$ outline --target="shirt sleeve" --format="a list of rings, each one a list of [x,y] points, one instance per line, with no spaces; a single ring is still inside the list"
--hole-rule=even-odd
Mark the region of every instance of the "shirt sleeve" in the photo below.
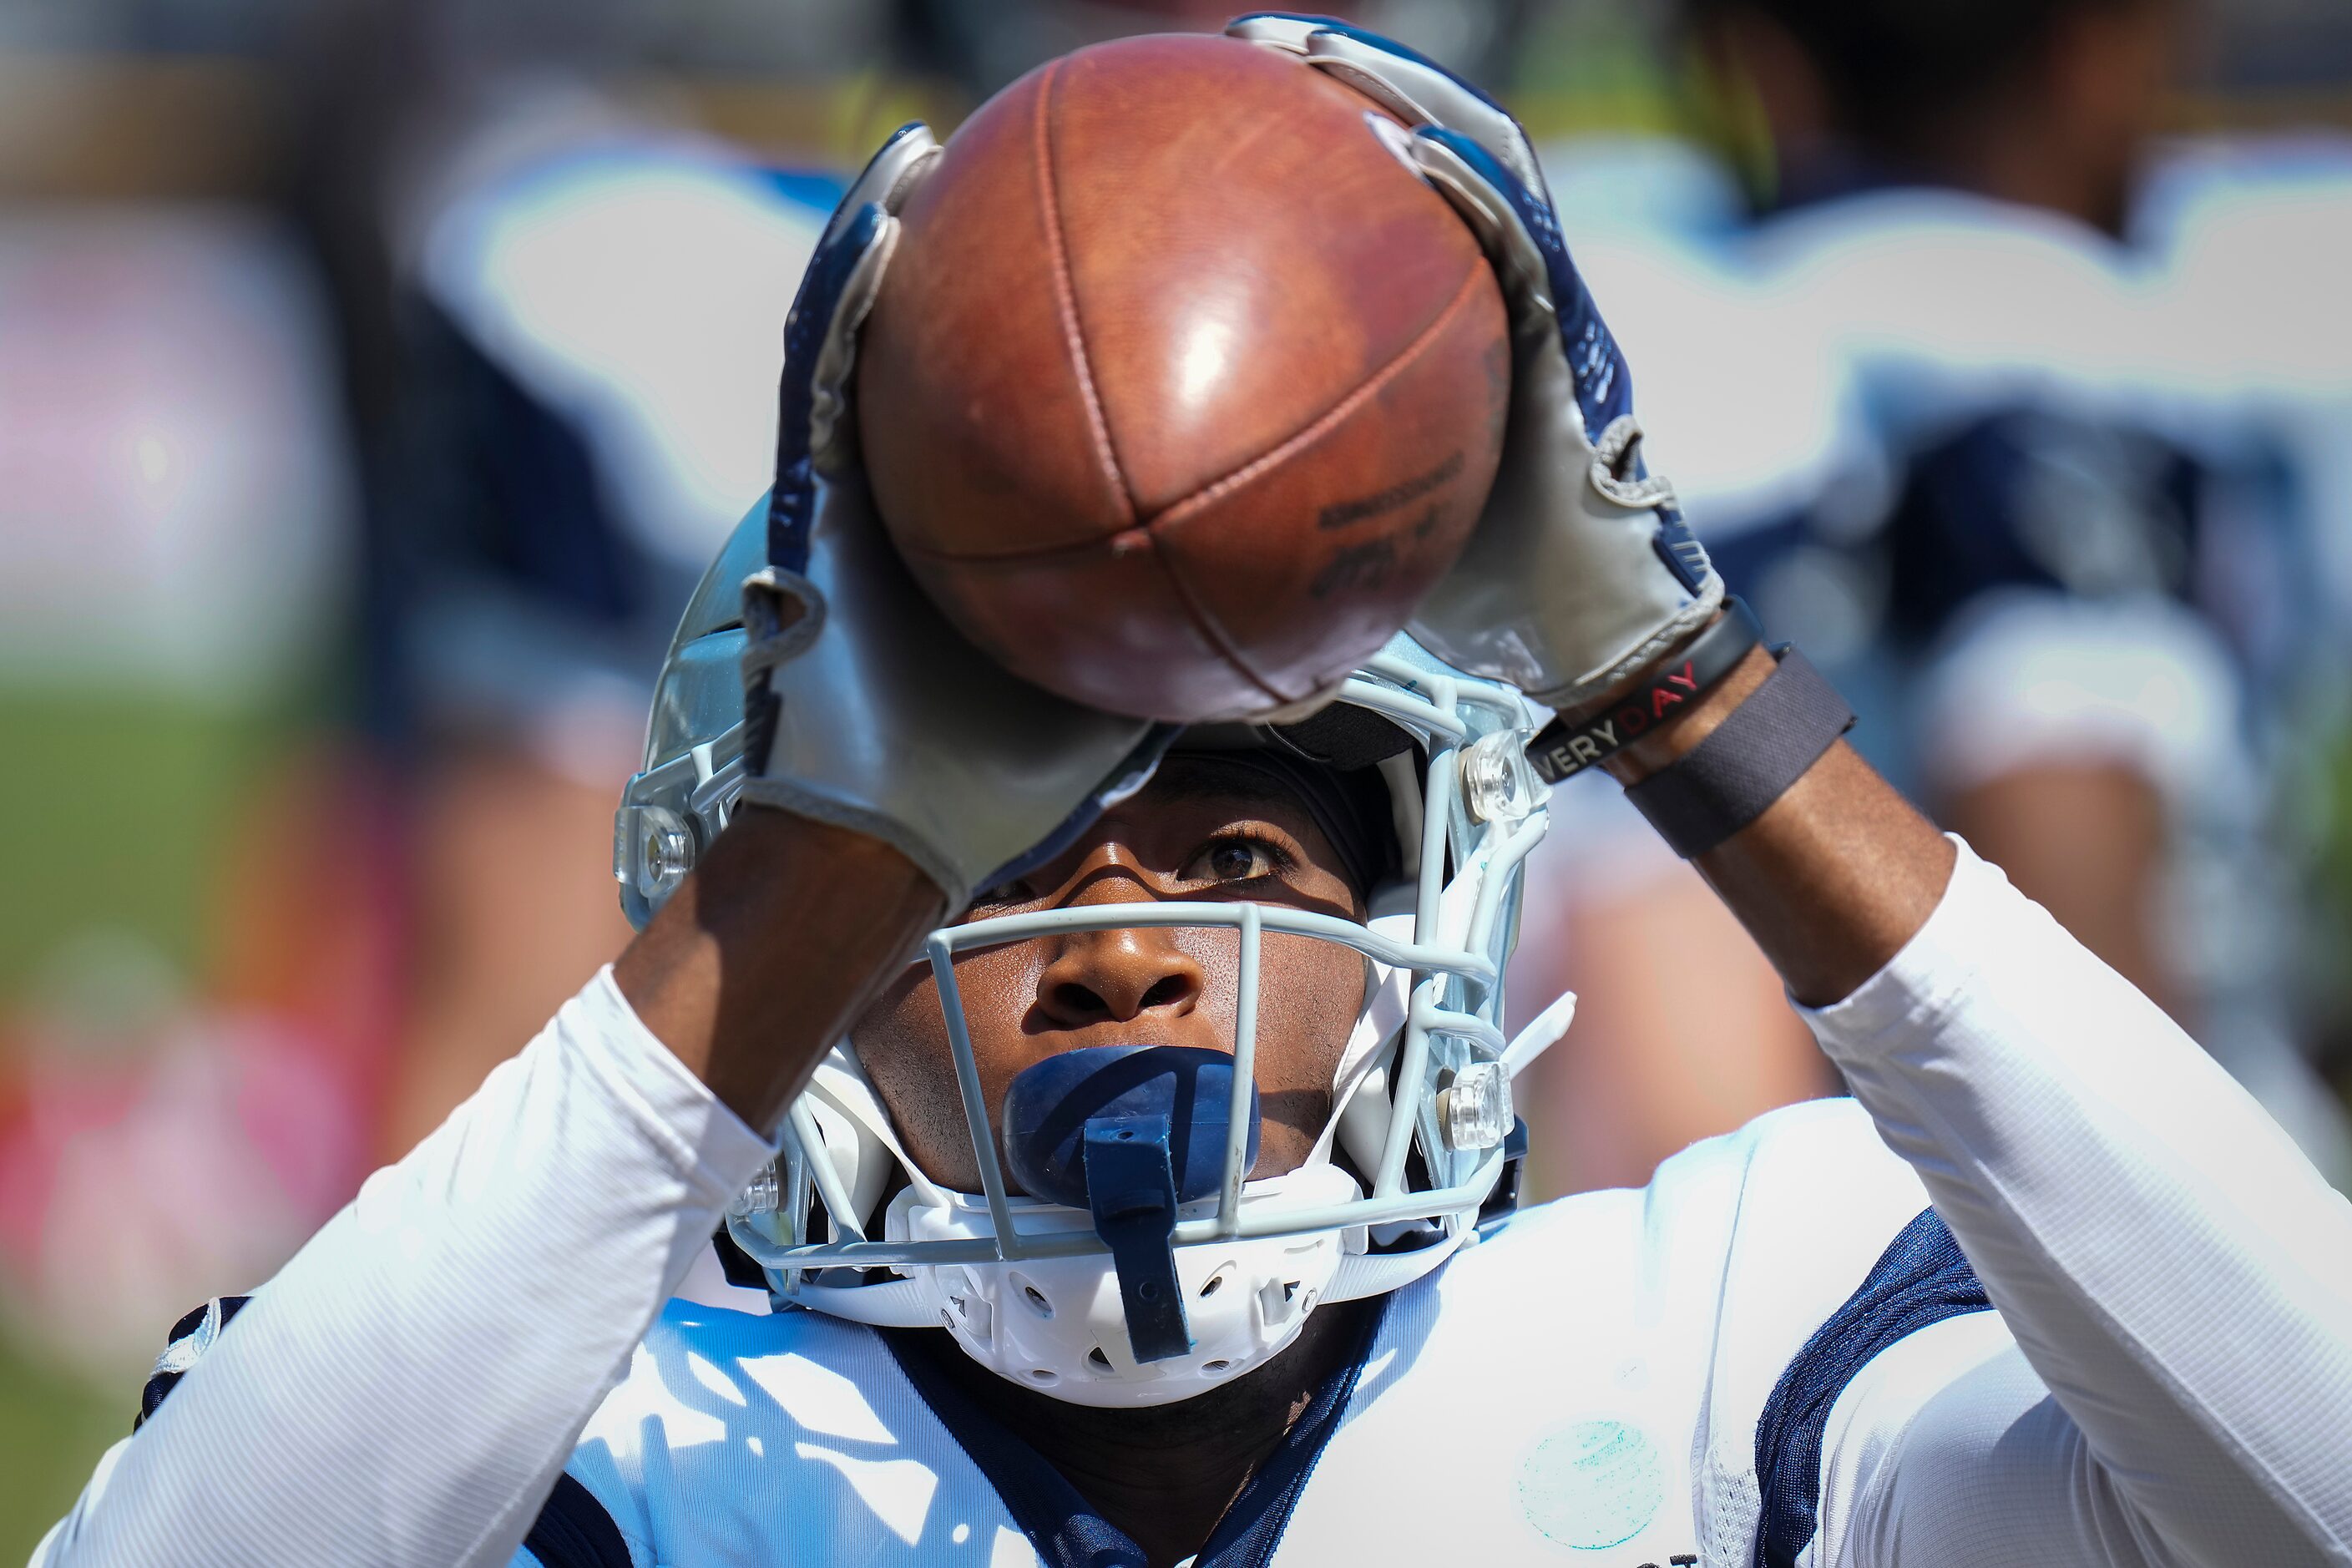
[[[2352,1563],[2352,1206],[2320,1178],[2282,1131],[2178,1026],[1964,846],[1940,907],[1900,954],[1850,997],[1807,1017],[1890,1146],[1916,1168],[1998,1310],[2008,1334],[1947,1325],[1886,1352],[1843,1396],[1825,1437],[1823,1520],[1813,1564],[2197,1564]]]
[[[643,1026],[605,970],[407,1158],[375,1173],[219,1336],[135,1437],[111,1450],[77,1507],[36,1553],[37,1568],[331,1563],[424,1568],[509,1563],[582,1429],[734,1194],[773,1152]]]

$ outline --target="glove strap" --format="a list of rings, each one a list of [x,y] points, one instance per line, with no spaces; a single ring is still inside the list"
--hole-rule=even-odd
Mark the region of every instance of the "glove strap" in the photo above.
[[[1580,720],[1554,719],[1527,747],[1528,761],[1540,778],[1554,784],[1599,763],[1683,709],[1730,673],[1762,639],[1761,625],[1742,600],[1727,596],[1724,613],[1692,643],[1679,662],[1653,675],[1646,682],[1598,714]]]
[[[1780,666],[1693,750],[1659,772],[1627,788],[1626,795],[1683,858],[1692,858],[1713,848],[1758,817],[1793,785],[1856,721],[1852,710],[1801,654],[1785,643],[1772,650]]]

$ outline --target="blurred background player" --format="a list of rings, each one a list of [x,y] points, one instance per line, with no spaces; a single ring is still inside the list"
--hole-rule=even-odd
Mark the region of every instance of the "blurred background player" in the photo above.
[[[1630,273],[1619,335],[1643,360],[1645,396],[1704,398],[1721,377],[1718,335],[1811,365],[1811,407],[1764,412],[1788,456],[1736,488],[1703,472],[1687,510],[1732,583],[1774,623],[1839,628],[1830,653],[1864,714],[1863,744],[1882,768],[2188,1025],[2342,1182],[2352,1171],[2341,1106],[2305,1060],[2293,974],[2299,956],[2289,789],[2318,727],[2312,699],[2335,684],[2323,537],[2344,525],[2306,482],[2251,368],[2216,396],[2215,371],[2251,360],[2242,340],[2295,320],[2292,308],[2220,330],[2121,237],[2192,18],[2172,0],[2021,0],[1994,9],[1853,5],[1834,0],[1700,0],[1687,18],[1718,102],[1739,127],[1756,218],[1736,229],[1654,228],[1592,267],[1599,289]],[[1562,1183],[1622,1182],[1718,1121],[1818,1082],[1817,1058],[1777,1008],[1777,987],[1691,875],[1625,832],[1622,805],[1588,788],[1586,819],[1546,846],[1571,890],[1520,959],[1584,994],[1579,1037],[1548,1065]],[[1724,1066],[1711,1049],[1728,1016],[1752,1020],[1780,1044],[1768,1059]],[[1690,1008],[1685,975],[1705,975],[1717,1005]],[[1717,404],[1717,428],[1750,426],[1759,416]],[[1583,876],[1598,847],[1615,847],[1607,876]],[[2242,739],[2261,764],[2222,767]]]
[[[764,480],[780,321],[819,193],[895,123],[919,114],[945,132],[966,106],[1038,58],[1122,32],[1213,26],[1232,8],[1178,0],[0,0],[0,1559],[23,1555],[123,1425],[121,1390],[144,1369],[163,1317],[265,1277],[359,1179],[465,1095],[623,930],[608,875],[613,798],[636,763],[644,682],[684,595],[676,563],[705,556]],[[2352,584],[2352,342],[2334,298],[2352,249],[2352,28],[2325,0],[2158,10],[2131,3],[1955,11],[1965,47],[1939,48],[1940,4],[1693,12],[1689,26],[1641,0],[1387,0],[1339,8],[1502,88],[1544,150],[1571,237],[1642,380],[1657,468],[1767,616],[1801,616],[1817,655],[1843,604],[1858,742],[2186,1017],[2231,973],[2273,1038],[2326,1047],[2352,1015],[2341,989],[2348,731],[2303,685],[2339,689],[2344,584]],[[1955,433],[1891,394],[1889,366],[1935,369],[1987,316],[2032,304],[2021,274],[1939,281],[1889,264],[1874,340],[1827,268],[1851,197],[1969,189],[2141,326],[2164,364],[2105,377],[2093,428],[2127,427],[2232,508],[2310,552],[2290,575],[2330,613],[2222,612],[2213,586],[2141,595],[2184,605],[2176,664],[2219,701],[2021,726],[2019,690],[2063,695],[2088,685],[2109,624],[2070,581],[2053,675],[1943,653],[1958,605],[1912,619],[1873,593],[1903,499],[1950,495],[1922,458]],[[1772,1105],[1835,1089],[1767,969],[1690,875],[1568,798],[1538,869],[1522,949],[1586,994],[1535,1130],[1539,1184],[1549,1192],[1644,1179],[1659,1156]],[[2000,115],[1959,115],[1925,155],[1834,176],[1840,147],[1877,146],[1832,89],[1906,69],[1922,110],[1986,61],[2068,60],[2053,88]],[[2136,803],[2041,848],[1997,847],[2003,779],[2044,792],[2052,756],[2021,746],[1980,778],[1924,745],[1934,734],[2015,736],[2039,746],[2073,730],[2107,748],[2078,769],[2105,800]],[[2108,307],[2011,331],[2004,392],[2101,370],[2071,346]],[[2222,710],[2274,742],[2268,776],[2198,795],[2184,763]],[[2149,879],[2217,867],[2194,967],[2147,937]],[[2036,127],[2121,206],[1992,185]],[[2157,34],[2186,46],[2179,72],[2151,74]],[[1778,1031],[1783,1048],[1727,1056],[1719,1042]],[[1783,392],[1769,407],[1742,403],[1766,364]],[[2233,843],[2293,870],[2250,880]]]
[[[339,286],[353,401],[362,408],[368,598],[361,605],[366,722],[401,773],[410,837],[408,994],[378,1140],[381,1158],[403,1152],[477,1086],[530,1009],[565,994],[564,978],[625,937],[608,886],[612,771],[636,765],[644,691],[668,638],[667,620],[772,464],[773,401],[788,292],[841,188],[831,174],[778,168],[711,134],[627,104],[607,83],[646,16],[625,5],[567,17],[551,48],[531,8],[451,4],[352,7],[320,45],[329,88],[312,100],[320,147],[303,190]],[[417,67],[390,95],[365,64],[387,53]]]
[[[0,537],[9,908],[0,950],[0,1268],[8,1372],[0,1377],[0,1559],[21,1551],[66,1458],[118,1426],[113,1404],[83,1392],[149,1360],[152,1300],[267,1273],[378,1163],[440,1118],[508,1047],[511,1009],[624,938],[609,875],[613,781],[636,765],[644,693],[686,587],[772,464],[772,402],[788,291],[835,191],[827,175],[782,176],[630,75],[646,43],[642,9],[230,5],[0,9],[9,113],[0,234]],[[664,40],[677,54],[724,53],[746,36],[715,6]],[[766,66],[824,51],[822,28],[779,42],[762,11]],[[845,68],[888,28],[835,16]],[[835,95],[810,93],[803,144],[820,147]]]

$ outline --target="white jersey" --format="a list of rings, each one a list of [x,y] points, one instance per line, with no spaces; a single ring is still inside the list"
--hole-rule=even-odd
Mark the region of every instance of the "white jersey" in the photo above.
[[[1781,1111],[1669,1161],[1646,1190],[1587,1194],[1520,1215],[1387,1302],[1361,1353],[1331,1390],[1337,1415],[1285,1448],[1293,1468],[1312,1457],[1303,1487],[1289,1492],[1286,1470],[1260,1479],[1219,1534],[1271,1536],[1274,1563],[1404,1562],[1550,1564],[1570,1547],[1601,1568],[1696,1554],[1708,1563],[1741,1559],[1759,1523],[1759,1419],[1783,1382],[1835,1397],[1843,1363],[1804,1348],[1867,1281],[1882,1295],[1932,1292],[1958,1321],[1935,1335],[1935,1359],[1951,1377],[2015,1348],[1910,1173],[1851,1100],[1826,1100]],[[1029,1535],[1099,1540],[1108,1527],[1080,1510],[1061,1518],[1028,1500],[1066,1490],[1006,1434],[985,1426],[882,1333],[803,1311],[757,1316],[673,1301],[633,1358],[628,1376],[591,1419],[568,1468],[610,1515],[638,1568],[711,1568],[747,1562],[887,1565],[1035,1563]],[[1413,1489],[1443,1506],[1394,1511],[1363,1507],[1393,1485],[1399,1455],[1414,1455]],[[1942,1241],[1943,1269],[1882,1255],[1909,1227]],[[1767,1447],[1827,1405],[1790,1398],[1766,1424]],[[575,1560],[524,1552],[519,1563],[570,1568]]]
[[[1325,1387],[1202,1552],[1201,1568],[1346,1562],[2048,1568],[2241,1568],[2352,1560],[2352,1208],[2166,1017],[1965,849],[1936,914],[1879,975],[1810,1020],[1857,1098],[1786,1111],[1672,1161],[1645,1192],[1591,1194],[1531,1212],[1386,1303],[1370,1344]],[[228,1326],[196,1322],[164,1373],[180,1381],[36,1554],[38,1568],[238,1563],[703,1568],[716,1564],[1138,1562],[1046,1468],[880,1332],[799,1313],[769,1317],[664,1302],[732,1193],[768,1152],[652,1039],[603,978],[413,1156],[385,1172]]]

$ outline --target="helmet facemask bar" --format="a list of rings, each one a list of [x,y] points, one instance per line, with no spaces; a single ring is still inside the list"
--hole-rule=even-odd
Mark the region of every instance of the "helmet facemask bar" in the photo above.
[[[1109,1252],[1084,1214],[1010,1194],[954,968],[957,955],[1069,932],[1148,928],[1233,929],[1238,944],[1231,1098],[1215,1194],[1182,1205],[1168,1242],[1171,1252],[1318,1235],[1345,1238],[1346,1264],[1326,1281],[1325,1300],[1375,1294],[1424,1273],[1463,1239],[1508,1162],[1509,1077],[1559,1032],[1507,1043],[1500,1027],[1500,965],[1508,950],[1522,863],[1544,832],[1540,785],[1504,766],[1505,788],[1487,781],[1475,811],[1463,798],[1465,751],[1517,761],[1528,719],[1515,694],[1383,656],[1345,684],[1339,699],[1373,710],[1420,738],[1424,755],[1406,862],[1411,873],[1411,933],[1292,908],[1242,902],[1140,903],[1015,913],[936,931],[926,944],[982,1189],[977,1196],[942,1192],[904,1158],[876,1102],[812,1095],[794,1107],[769,1202],[737,1205],[729,1227],[784,1300],[868,1321],[957,1323],[962,1296],[936,1314],[903,1289],[914,1276],[1012,1270]],[[1253,1202],[1290,1178],[1247,1179],[1261,950],[1265,932],[1337,942],[1364,956],[1402,996],[1401,1026],[1378,1040],[1352,1040],[1334,1082],[1331,1119],[1307,1163],[1328,1164],[1343,1117],[1360,1132],[1377,1121],[1379,1135],[1348,1140],[1370,1193],[1337,1171],[1347,1189],[1315,1201]],[[849,1198],[828,1158],[812,1097],[885,1145],[911,1184],[879,1226]],[[960,1228],[951,1238],[917,1239],[901,1221],[909,1206],[958,1209]],[[1368,1258],[1373,1227],[1417,1228],[1423,1245],[1412,1257]],[[836,1285],[864,1268],[911,1277],[864,1286]],[[830,1236],[816,1240],[808,1222],[823,1213]]]
[[[1241,1212],[1255,1049],[1255,993],[1262,936],[1269,931],[1333,942],[1414,977],[1402,1048],[1402,1074],[1408,1081],[1426,1068],[1429,1033],[1443,1032],[1470,1041],[1479,1060],[1503,1063],[1507,1047],[1499,1029],[1478,1015],[1443,1005],[1436,994],[1454,979],[1494,990],[1495,967],[1454,951],[1393,940],[1339,918],[1274,905],[1171,901],[1007,915],[934,932],[925,948],[947,1020],[956,1077],[994,1237],[982,1242],[928,1243],[850,1239],[778,1246],[761,1237],[753,1255],[763,1266],[782,1272],[840,1267],[904,1267],[1070,1256],[1103,1248],[1090,1235],[1022,1230],[1015,1215],[1034,1203],[1010,1194],[952,967],[956,954],[1063,933],[1158,928],[1234,929],[1240,937],[1232,1120],[1223,1151],[1223,1175],[1213,1215],[1180,1222],[1172,1240],[1180,1247],[1234,1238],[1431,1218],[1453,1209],[1475,1208],[1499,1168],[1499,1141],[1456,1187],[1407,1191],[1404,1183],[1405,1149],[1384,1161],[1371,1196],[1339,1210],[1305,1210],[1276,1220],[1251,1220]],[[1409,1144],[1415,1131],[1411,1098],[1390,1114],[1391,1135]],[[788,1142],[805,1142],[814,1131],[797,1118],[788,1124]],[[864,1232],[859,1217],[835,1214],[835,1229]],[[837,1196],[812,1184],[830,1212]]]

